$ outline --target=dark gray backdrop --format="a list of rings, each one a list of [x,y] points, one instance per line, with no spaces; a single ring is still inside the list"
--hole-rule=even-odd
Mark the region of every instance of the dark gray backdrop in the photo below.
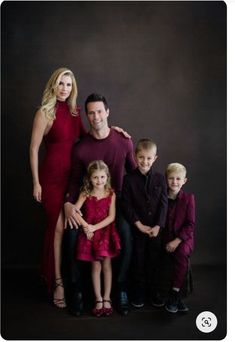
[[[124,128],[132,135],[134,142],[143,137],[149,137],[155,140],[159,147],[159,158],[155,166],[162,173],[168,163],[178,161],[188,168],[188,182],[185,189],[195,193],[197,204],[196,247],[192,259],[193,264],[222,264],[226,262],[226,6],[224,2],[120,2],[35,2],[2,2],[2,23],[2,262],[5,267],[38,267],[40,259],[45,223],[43,209],[32,199],[32,185],[28,154],[33,117],[39,105],[46,82],[56,68],[66,66],[74,71],[78,83],[79,93],[78,101],[83,106],[85,98],[92,92],[103,93],[110,104],[110,122]],[[83,109],[82,120],[87,124]]]

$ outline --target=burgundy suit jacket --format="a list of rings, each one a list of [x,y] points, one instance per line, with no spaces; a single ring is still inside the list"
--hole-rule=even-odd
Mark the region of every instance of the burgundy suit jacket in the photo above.
[[[174,201],[173,205],[169,205],[168,208],[167,218],[166,225],[164,231],[164,242],[166,243],[172,240],[177,237],[183,241],[187,243],[192,250],[194,246],[194,240],[195,218],[195,201],[194,194],[190,193],[187,193],[182,190],[181,189],[177,197]]]

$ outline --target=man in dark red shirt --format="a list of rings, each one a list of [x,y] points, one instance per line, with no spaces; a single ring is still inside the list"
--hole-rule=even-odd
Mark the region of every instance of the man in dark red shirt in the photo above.
[[[119,270],[117,279],[119,292],[118,307],[120,313],[126,315],[129,310],[127,291],[128,272],[132,250],[132,240],[130,227],[123,217],[120,202],[122,185],[124,174],[135,169],[136,165],[133,154],[133,145],[132,140],[126,138],[108,126],[109,109],[106,100],[103,96],[96,94],[91,94],[87,99],[85,105],[86,112],[90,127],[90,131],[79,143],[74,146],[72,157],[72,163],[71,174],[65,206],[65,212],[66,222],[72,227],[78,227],[78,223],[75,218],[75,208],[73,204],[77,199],[79,194],[79,190],[88,165],[91,161],[99,159],[104,161],[108,165],[111,176],[111,181],[117,197],[116,220],[116,224],[120,235],[122,248],[120,258]],[[74,291],[71,310],[77,316],[81,310],[81,279],[79,270],[74,256],[77,236],[79,231],[75,229],[68,230],[70,236],[71,270],[73,293]]]

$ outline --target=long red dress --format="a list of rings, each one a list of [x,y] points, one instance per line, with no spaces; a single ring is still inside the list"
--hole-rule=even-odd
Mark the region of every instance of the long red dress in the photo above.
[[[56,101],[56,117],[50,130],[44,138],[45,148],[45,156],[40,167],[39,173],[40,183],[42,187],[42,203],[45,209],[47,218],[47,225],[44,240],[42,262],[42,275],[46,282],[50,294],[53,290],[54,282],[55,281],[54,260],[54,234],[60,211],[63,207],[70,171],[71,161],[71,152],[73,145],[79,137],[85,134],[85,131],[81,119],[80,114],[76,116],[71,115],[67,102]]]
[[[94,232],[94,234],[91,240],[88,240],[84,232],[82,230],[78,237],[77,247],[77,251],[76,255],[78,259],[86,261],[90,261],[101,260],[105,257],[113,257],[117,256],[121,248],[120,243],[120,239],[115,226],[114,222],[105,227]],[[108,215],[111,202],[112,193],[109,196],[98,200],[96,196],[88,196],[82,208],[83,216],[87,223],[91,224],[95,224],[105,219]]]

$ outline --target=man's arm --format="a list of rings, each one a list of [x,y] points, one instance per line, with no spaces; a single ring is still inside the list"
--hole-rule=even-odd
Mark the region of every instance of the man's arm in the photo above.
[[[129,173],[137,167],[137,165],[134,156],[134,151],[132,139],[128,139],[126,142],[127,146],[127,151],[125,163],[125,168],[127,172],[128,173]]]

